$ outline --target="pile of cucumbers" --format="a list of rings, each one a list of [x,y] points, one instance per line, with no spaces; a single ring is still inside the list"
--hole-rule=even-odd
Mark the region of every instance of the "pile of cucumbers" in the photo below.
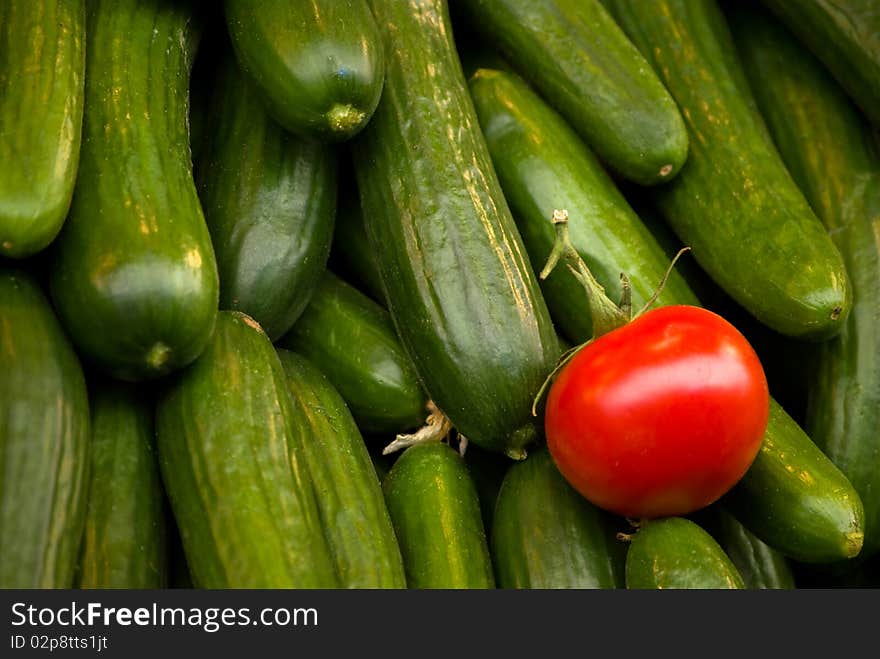
[[[880,5],[876,0],[337,0],[200,3],[192,0],[4,0],[0,5],[0,588],[843,588],[880,586]],[[702,305],[728,318],[749,338],[764,363],[773,399],[761,450],[746,475],[722,499],[688,517],[630,521],[596,508],[567,484],[544,444],[541,390],[568,349],[593,337],[585,290],[565,267],[538,279],[555,241],[552,213],[567,209],[572,243],[611,299],[620,299],[625,272],[635,309],[648,302],[680,247],[691,247],[666,280],[655,305]]]

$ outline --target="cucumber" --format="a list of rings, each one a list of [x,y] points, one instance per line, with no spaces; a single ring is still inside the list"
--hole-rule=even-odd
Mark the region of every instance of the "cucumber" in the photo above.
[[[82,146],[76,192],[67,221],[57,241],[58,248],[52,263],[51,291],[59,316],[82,357],[118,379],[137,380],[159,377],[193,361],[202,351],[213,329],[219,300],[216,262],[193,179],[187,123],[189,73],[196,42],[194,14],[185,3],[171,3],[160,0],[96,0],[88,4],[86,83]]]
[[[745,585],[741,576],[732,562],[712,536],[693,521],[678,516],[643,522],[631,539],[626,557],[625,574],[627,589],[744,589]]]
[[[646,3],[635,0],[606,0],[620,24],[655,68],[682,110],[691,137],[688,161],[674,181],[655,189],[654,198],[665,219],[691,251],[702,267],[728,294],[764,324],[785,335],[823,340],[839,332],[851,307],[851,290],[842,257],[787,171],[763,123],[750,92],[723,14],[714,0],[662,0]]]
[[[4,0],[0,5],[0,167],[0,257],[26,258],[44,249],[55,239],[67,216],[76,178],[81,140],[85,62],[85,0]]]
[[[401,554],[380,485],[366,446],[351,414],[342,398],[327,378],[313,365],[298,354],[283,349],[278,351],[294,401],[296,425],[302,436],[300,441],[316,493],[318,510],[341,585],[347,588],[407,588]]]
[[[333,233],[336,201],[336,155],[330,146],[292,136],[270,118],[252,84],[241,73],[232,53],[222,55],[215,75],[210,106],[213,114],[210,131],[201,152],[196,183],[215,251],[220,281],[219,305],[223,309],[242,311],[257,321],[273,341],[289,330],[305,308],[327,263]]]
[[[619,555],[611,516],[591,504],[573,489],[558,471],[548,451],[543,448],[533,452],[523,461],[514,463],[507,472],[498,495],[491,535],[491,550],[498,586],[510,589],[609,589],[623,587],[623,564],[618,564]]]
[[[764,4],[774,12],[822,62],[875,125],[880,123],[880,36],[880,7],[875,0],[801,0],[796,3],[783,0],[763,0]]]
[[[370,119],[381,96],[384,74],[384,56],[377,26],[365,0],[314,0],[307,2],[292,0],[265,0],[257,5],[250,0],[225,0],[224,7],[227,24],[238,59],[261,91],[268,110],[282,126],[293,133],[327,142],[338,142],[350,139],[362,129]]]
[[[434,442],[408,447],[397,459],[383,482],[383,490],[403,558],[408,589],[491,589],[495,587],[493,569],[476,489],[465,462],[457,452],[444,443]]]
[[[550,220],[555,209],[566,209],[569,214],[569,231],[572,242],[610,299],[619,300],[622,293],[620,277],[625,262],[632,289],[633,308],[640,309],[658,287],[670,263],[663,249],[633,211],[599,162],[562,118],[543,101],[515,74],[489,69],[478,69],[470,79],[470,88],[479,120],[498,176],[535,270],[541,271],[555,242],[555,230]],[[582,343],[593,336],[589,310],[582,284],[566,268],[558,268],[540,283],[553,320],[568,339]],[[673,271],[658,301],[661,306],[675,300],[690,304],[699,304],[679,272]],[[578,296],[583,300],[580,304],[571,304]]]
[[[220,311],[214,334],[202,354],[192,365],[171,376],[159,394],[156,412],[156,433],[162,477],[180,533],[195,587],[201,588],[335,588],[338,583],[320,521],[314,489],[307,467],[302,433],[295,423],[295,410],[281,362],[268,337],[254,320],[239,312]]]
[[[370,246],[377,259],[388,306],[401,341],[414,363],[429,397],[471,443],[522,458],[525,447],[539,436],[536,418],[531,415],[532,400],[559,356],[558,341],[535,276],[496,177],[452,40],[446,0],[372,0],[372,7],[383,34],[387,67],[384,93],[371,122],[352,144],[354,164]]]
[[[673,179],[687,159],[688,137],[684,122],[674,101],[643,56],[629,40],[599,0],[540,0],[529,2],[518,0],[466,0],[455,5],[467,13],[472,27],[502,52],[505,57],[566,119],[603,161],[622,176],[644,185],[652,185]]]
[[[427,416],[427,401],[412,363],[401,345],[388,312],[365,295],[327,270],[323,275],[306,310],[290,331],[276,343],[280,346],[298,352],[317,366],[342,396],[361,430],[368,433],[397,433],[420,426]]]
[[[852,558],[858,554],[863,545],[864,509],[858,494],[842,472],[834,465],[775,401],[771,399],[769,420],[761,448],[753,464],[740,481],[720,500],[720,504],[761,540],[788,557],[806,563],[825,563]]]
[[[854,306],[838,337],[816,346],[807,393],[805,428],[809,435],[844,473],[860,495],[865,510],[865,536],[860,558],[880,552],[880,359],[880,206],[880,151],[872,141],[871,128],[823,66],[770,14],[737,7],[729,14],[740,53],[760,107],[785,163],[843,255],[853,289]]]
[[[125,589],[157,589],[166,587],[168,580],[166,516],[164,497],[154,445],[153,405],[141,389],[93,377],[90,381],[91,430],[91,466],[86,519],[78,571],[78,588]]]
[[[86,382],[78,359],[54,314],[47,298],[34,279],[22,271],[5,267],[0,270],[0,450],[0,588],[71,588],[84,524],[88,474],[90,419]]]
[[[492,527],[495,508],[499,492],[506,474],[512,463],[506,456],[482,449],[475,445],[466,447],[465,461],[477,490],[484,528],[488,534]]]

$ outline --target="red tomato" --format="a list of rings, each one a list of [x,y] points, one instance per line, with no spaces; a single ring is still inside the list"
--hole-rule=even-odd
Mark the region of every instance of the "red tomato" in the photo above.
[[[580,350],[560,371],[549,392],[545,414],[545,428],[548,447],[560,472],[584,497],[602,508],[634,519],[686,514],[716,501],[742,477],[758,453],[769,416],[769,391],[762,365],[750,344],[727,320],[707,310],[689,306],[666,306],[649,311],[626,325],[604,335]]]

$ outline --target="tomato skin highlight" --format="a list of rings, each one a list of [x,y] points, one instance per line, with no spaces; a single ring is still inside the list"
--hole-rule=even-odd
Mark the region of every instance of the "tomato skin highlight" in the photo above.
[[[562,475],[587,499],[605,509],[634,519],[688,514],[717,500],[742,477],[758,454],[769,415],[769,392],[764,370],[753,348],[735,327],[715,313],[694,306],[674,305],[654,309],[585,346],[561,369],[549,391],[545,413],[545,430],[549,450]]]

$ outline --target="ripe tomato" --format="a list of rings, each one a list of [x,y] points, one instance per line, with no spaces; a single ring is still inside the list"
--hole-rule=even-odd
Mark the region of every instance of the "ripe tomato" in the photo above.
[[[742,477],[758,453],[769,416],[769,391],[762,365],[750,344],[732,324],[706,309],[688,306],[665,306],[650,311],[582,348],[561,370],[550,389],[545,412],[545,428],[548,447],[560,472],[585,498],[605,509],[634,519],[687,514],[714,502]]]

